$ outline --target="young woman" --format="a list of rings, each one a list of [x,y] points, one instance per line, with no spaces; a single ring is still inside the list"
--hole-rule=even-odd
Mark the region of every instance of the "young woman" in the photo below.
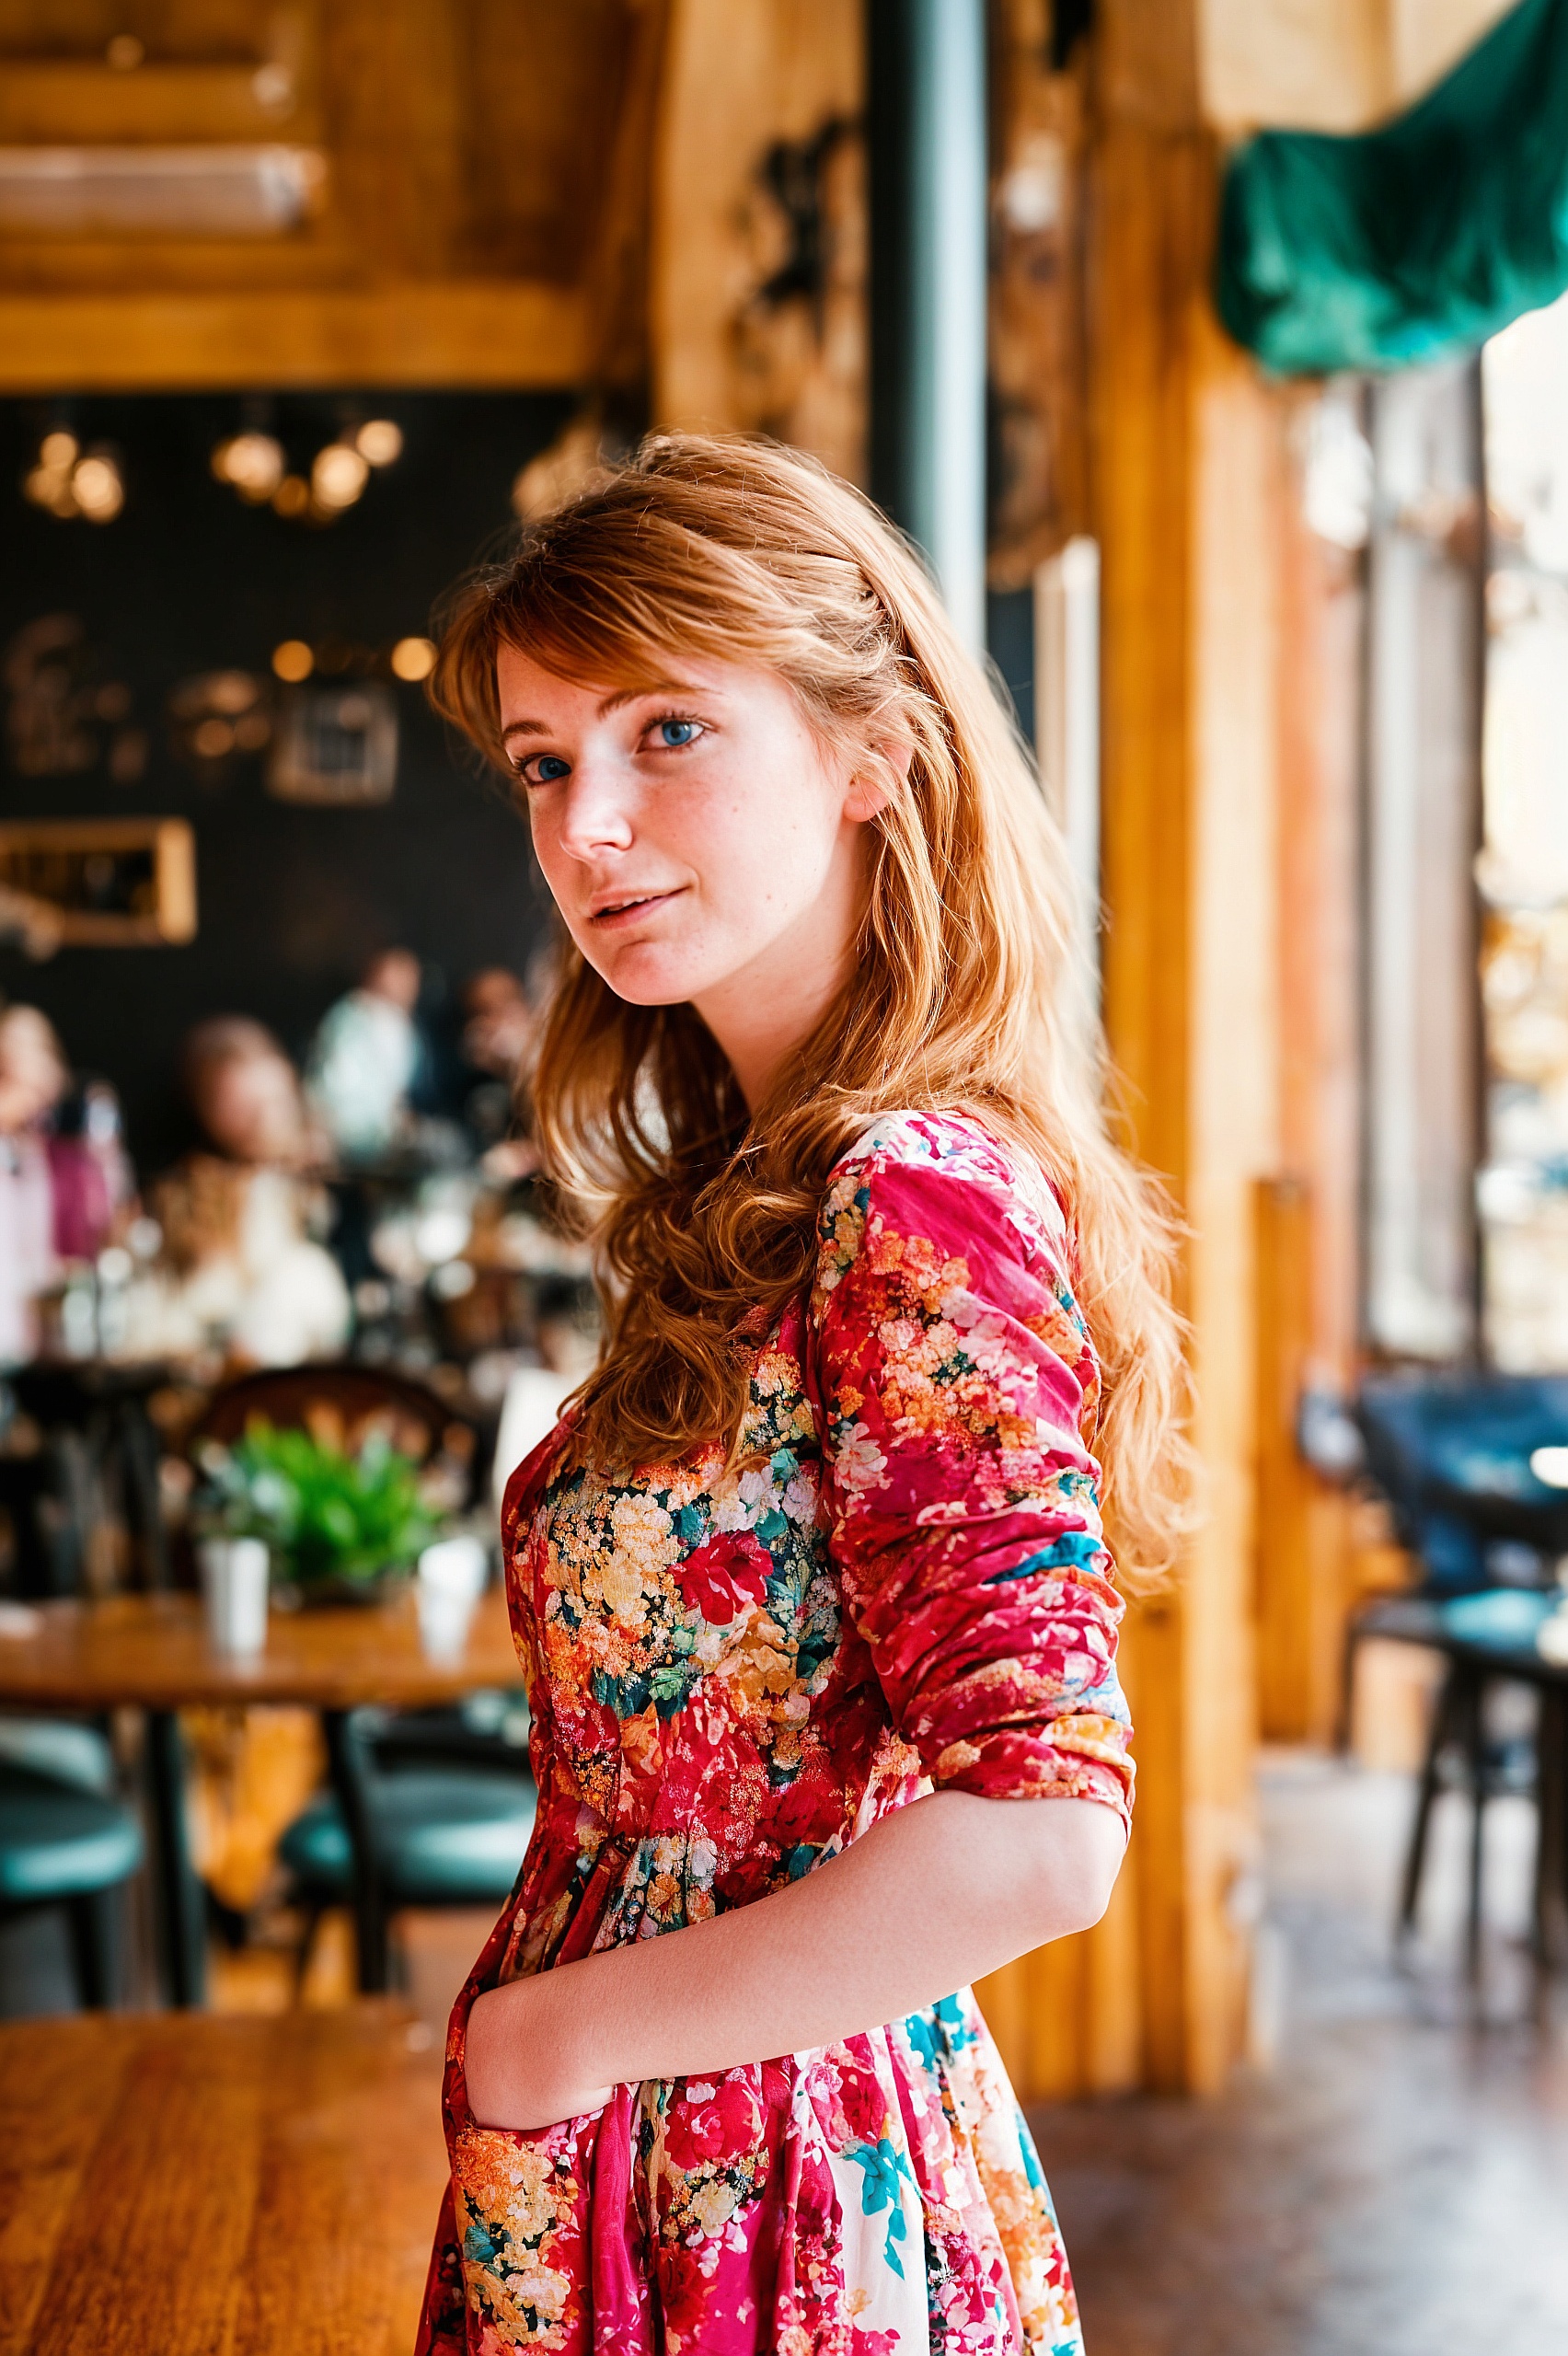
[[[436,676],[437,704],[512,774],[570,943],[533,1086],[546,1165],[594,1222],[607,1322],[603,1359],[556,1432],[513,1475],[503,1517],[509,1600],[531,1692],[539,1818],[516,1890],[453,2015],[445,2088],[452,2177],[426,2295],[424,2356],[520,2350],[898,2355],[1080,2347],[1069,2274],[1038,2162],[967,1982],[1101,1916],[1121,1862],[1132,1783],[1096,1446],[1125,1541],[1169,1552],[1169,1421],[1181,1366],[1159,1213],[1102,1129],[1089,1024],[1076,1005],[1065,856],[1013,730],[909,551],[858,493],[785,451],[679,436],[659,441],[553,517],[457,610]]]

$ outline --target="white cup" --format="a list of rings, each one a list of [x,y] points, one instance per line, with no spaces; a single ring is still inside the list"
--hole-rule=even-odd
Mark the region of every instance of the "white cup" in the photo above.
[[[473,1534],[462,1533],[426,1547],[419,1556],[416,1598],[421,1645],[428,1657],[451,1662],[462,1657],[477,1600],[484,1588],[488,1572],[488,1553],[483,1542]]]
[[[199,1553],[209,1640],[214,1650],[235,1657],[255,1656],[265,1647],[267,1629],[270,1558],[266,1542],[257,1537],[212,1538],[200,1544]]]

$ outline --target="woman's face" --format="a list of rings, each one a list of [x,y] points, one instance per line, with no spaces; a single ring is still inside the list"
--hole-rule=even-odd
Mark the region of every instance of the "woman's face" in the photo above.
[[[638,1005],[693,1003],[721,1042],[752,1103],[790,1049],[805,1037],[848,974],[863,903],[865,825],[887,798],[872,762],[864,780],[818,742],[783,679],[764,667],[680,662],[658,688],[628,693],[559,679],[517,649],[502,647],[497,668],[502,736],[526,803],[534,846],[547,882],[577,947],[617,995]]]
[[[299,1157],[303,1139],[303,1121],[298,1084],[293,1068],[279,1055],[256,1054],[227,1058],[206,1073],[197,1092],[196,1111],[213,1143],[225,1154],[241,1162],[260,1165],[290,1162]]]
[[[67,1075],[58,1042],[47,1019],[35,1009],[24,1006],[9,1008],[0,1019],[0,1133],[12,1133],[29,1127],[52,1109],[65,1091]]]

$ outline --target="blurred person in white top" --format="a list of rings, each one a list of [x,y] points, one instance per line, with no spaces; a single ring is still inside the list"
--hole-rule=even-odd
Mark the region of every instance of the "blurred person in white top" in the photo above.
[[[45,1016],[32,1007],[14,1005],[0,1011],[0,1367],[26,1362],[37,1348],[36,1298],[52,1283],[58,1271],[53,1242],[53,1193],[43,1124],[66,1088],[68,1074],[56,1035]]]
[[[358,986],[330,1007],[317,1029],[306,1064],[306,1089],[311,1107],[340,1161],[348,1164],[375,1161],[398,1144],[410,1126],[409,1095],[421,1057],[421,1037],[413,1016],[421,989],[421,966],[408,950],[389,949],[370,961]]]

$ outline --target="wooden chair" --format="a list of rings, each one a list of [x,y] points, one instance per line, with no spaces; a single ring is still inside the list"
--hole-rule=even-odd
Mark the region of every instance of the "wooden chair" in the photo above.
[[[470,1703],[413,1713],[366,1709],[329,1715],[327,1732],[334,1781],[285,1831],[279,1847],[307,1923],[298,1965],[303,1978],[319,1917],[328,1907],[352,1902],[355,1908],[361,1991],[379,1993],[388,1985],[388,1922],[402,1906],[501,1906],[512,1886],[533,1825],[534,1792],[514,1705],[485,1710]],[[482,1472],[475,1429],[425,1387],[387,1370],[352,1364],[328,1364],[251,1374],[217,1392],[189,1438],[193,1450],[204,1440],[232,1443],[259,1417],[280,1428],[301,1427],[352,1449],[374,1427],[421,1465],[441,1455],[468,1471],[470,1503]]]
[[[280,1369],[264,1369],[235,1379],[216,1391],[188,1436],[187,1447],[193,1451],[203,1440],[232,1446],[253,1421],[262,1420],[280,1429],[305,1428],[352,1449],[372,1428],[383,1430],[393,1446],[421,1466],[442,1454],[467,1472],[470,1503],[479,1476],[478,1429],[426,1386],[393,1371],[350,1362],[326,1362]]]

